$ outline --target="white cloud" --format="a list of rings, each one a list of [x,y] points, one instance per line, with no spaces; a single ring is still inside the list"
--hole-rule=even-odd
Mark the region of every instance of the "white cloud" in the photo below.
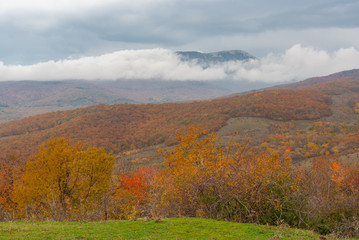
[[[165,49],[131,50],[120,51],[93,57],[85,57],[77,59],[70,59],[59,61],[53,61],[43,62],[32,65],[5,65],[0,61],[0,80],[58,80],[75,79],[98,80],[133,79],[190,80],[217,80],[226,79],[256,81],[267,82],[282,82],[294,80],[301,80],[308,77],[325,75],[344,70],[359,68],[359,51],[354,48],[350,48],[340,49],[331,53],[325,51],[299,45],[295,45],[281,54],[271,54],[261,59],[252,60],[247,62],[229,62],[221,64],[215,64],[205,68],[195,63],[181,62],[177,56],[173,51]]]
[[[260,60],[256,60],[248,63],[242,64],[236,69],[240,69],[236,73],[234,77],[236,79],[240,78],[252,81],[277,82],[282,82],[294,80],[302,80],[309,77],[327,75],[332,73],[355,68],[359,68],[359,51],[353,48],[340,49],[331,53],[321,50],[317,50],[310,47],[304,47],[298,44],[293,46],[282,54],[271,54]]]

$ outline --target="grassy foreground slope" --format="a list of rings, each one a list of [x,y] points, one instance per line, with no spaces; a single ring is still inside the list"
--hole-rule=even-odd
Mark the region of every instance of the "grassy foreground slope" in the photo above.
[[[175,219],[168,219],[157,222],[155,221],[116,221],[94,222],[12,222],[0,223],[0,239],[321,239],[319,235],[313,233],[313,232],[283,227],[275,227],[250,224],[244,224],[196,218],[179,218]]]

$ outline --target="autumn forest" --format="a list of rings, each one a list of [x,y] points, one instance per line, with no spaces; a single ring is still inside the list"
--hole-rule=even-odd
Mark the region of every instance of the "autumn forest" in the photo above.
[[[294,227],[313,230],[322,234],[334,234],[340,237],[359,237],[359,70],[351,70],[327,76],[308,79],[300,82],[208,100],[178,103],[97,105],[73,110],[50,112],[0,124],[0,221],[21,220],[87,220],[94,221],[112,219],[164,218],[185,216],[210,218],[238,222],[275,225],[285,224]]]

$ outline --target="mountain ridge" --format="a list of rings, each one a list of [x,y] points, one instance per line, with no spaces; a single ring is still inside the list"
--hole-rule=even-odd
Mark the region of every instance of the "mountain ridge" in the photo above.
[[[256,57],[252,55],[247,52],[240,50],[227,50],[229,51],[224,51],[205,53],[200,52],[196,51],[177,51],[176,53],[180,58],[183,61],[195,61],[200,64],[203,65],[207,66],[211,64],[215,64],[220,63],[231,61],[247,61],[252,59],[256,59]]]

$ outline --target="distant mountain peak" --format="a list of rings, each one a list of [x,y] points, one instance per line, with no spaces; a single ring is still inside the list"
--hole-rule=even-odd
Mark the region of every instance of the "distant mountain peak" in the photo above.
[[[196,51],[177,51],[176,54],[179,55],[181,60],[184,61],[197,61],[199,64],[206,65],[213,63],[219,63],[231,61],[247,61],[252,59],[256,59],[257,58],[247,52],[240,50],[229,50],[227,51],[221,51],[217,52],[203,53]]]

